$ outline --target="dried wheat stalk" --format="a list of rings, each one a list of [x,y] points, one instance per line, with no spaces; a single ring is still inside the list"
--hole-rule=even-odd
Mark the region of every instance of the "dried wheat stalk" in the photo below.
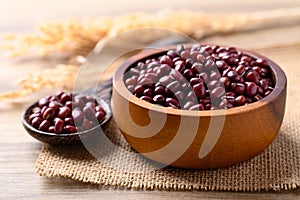
[[[22,97],[33,93],[39,90],[47,88],[59,88],[63,90],[68,90],[72,89],[72,83],[74,83],[76,76],[78,72],[78,66],[66,65],[61,64],[49,69],[45,69],[39,72],[27,74],[26,76],[16,82],[20,86],[17,90],[5,93],[0,93],[0,100],[7,99],[12,99]]]
[[[113,18],[105,18],[91,19],[84,21],[78,20],[74,20],[54,22],[50,22],[40,25],[38,34],[9,34],[4,37],[5,41],[0,45],[0,49],[8,52],[11,57],[26,55],[36,53],[40,56],[44,56],[55,53],[63,54],[72,58],[78,55],[86,56],[95,46],[98,41],[102,41],[109,37],[121,32],[138,28],[149,27],[156,27],[178,31],[197,40],[204,36],[219,33],[227,33],[244,30],[260,28],[266,26],[278,26],[287,22],[291,23],[296,23],[300,21],[300,8],[291,8],[289,9],[261,12],[251,14],[213,15],[205,13],[185,11],[179,12],[164,12],[154,15],[141,13],[137,14],[130,14]],[[5,98],[14,98],[27,95],[47,87],[54,88],[67,86],[75,79],[77,68],[70,66],[59,66],[50,70],[46,70],[40,73],[26,75],[19,84],[21,89],[0,95],[0,101]],[[52,78],[48,73],[55,75]]]

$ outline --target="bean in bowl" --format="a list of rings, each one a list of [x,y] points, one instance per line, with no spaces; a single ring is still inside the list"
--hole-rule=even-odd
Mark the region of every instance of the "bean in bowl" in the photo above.
[[[124,76],[124,81],[127,88],[132,94],[139,98],[148,102],[166,107],[188,110],[211,110],[231,108],[246,105],[258,101],[267,96],[272,92],[275,85],[273,79],[273,75],[267,60],[259,58],[255,58],[233,47],[225,47],[200,44],[190,46],[178,45],[176,49],[172,49],[163,54],[156,57],[148,58],[135,64],[127,70]]]

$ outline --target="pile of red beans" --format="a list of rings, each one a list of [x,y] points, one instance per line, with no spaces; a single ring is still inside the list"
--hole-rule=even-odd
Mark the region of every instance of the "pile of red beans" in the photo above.
[[[28,123],[35,128],[41,131],[59,134],[65,134],[74,133],[82,131],[85,131],[97,126],[104,118],[106,113],[103,108],[97,102],[95,98],[78,94],[76,95],[70,93],[60,92],[53,96],[48,96],[43,98],[38,101],[38,105],[32,109],[31,113],[28,118]]]
[[[124,76],[124,82],[130,92],[137,97],[148,102],[166,107],[190,110],[210,110],[230,108],[249,104],[258,101],[267,96],[271,93],[275,85],[272,77],[272,73],[267,61],[264,59],[252,57],[232,47],[225,47],[197,44],[189,47],[182,45],[178,45],[176,49],[171,49],[162,55],[139,62],[127,70]]]

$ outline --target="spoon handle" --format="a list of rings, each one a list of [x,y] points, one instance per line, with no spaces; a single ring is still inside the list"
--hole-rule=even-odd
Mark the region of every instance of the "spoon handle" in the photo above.
[[[112,78],[111,78],[107,80],[98,84],[97,85],[82,91],[81,93],[85,95],[93,96],[98,97],[102,99],[109,105],[110,105],[111,98],[112,92]]]

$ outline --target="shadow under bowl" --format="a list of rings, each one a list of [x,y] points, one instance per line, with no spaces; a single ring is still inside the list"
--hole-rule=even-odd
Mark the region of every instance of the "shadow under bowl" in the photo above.
[[[256,53],[244,50],[242,52],[254,58],[262,58],[267,60],[272,72],[273,80],[275,84],[274,90],[266,97],[256,102],[243,106],[236,107],[228,109],[203,111],[195,111],[167,108],[149,103],[134,96],[126,87],[123,79],[127,69],[147,58],[154,57],[161,55],[171,48],[145,51],[131,58],[121,65],[113,76],[113,86],[112,105],[114,118],[121,132],[132,147],[138,152],[150,159],[163,164],[183,168],[191,168],[195,169],[208,168],[216,168],[228,166],[245,161],[257,155],[267,148],[277,135],[283,119],[285,109],[287,80],[283,70],[275,63],[269,59]]]

